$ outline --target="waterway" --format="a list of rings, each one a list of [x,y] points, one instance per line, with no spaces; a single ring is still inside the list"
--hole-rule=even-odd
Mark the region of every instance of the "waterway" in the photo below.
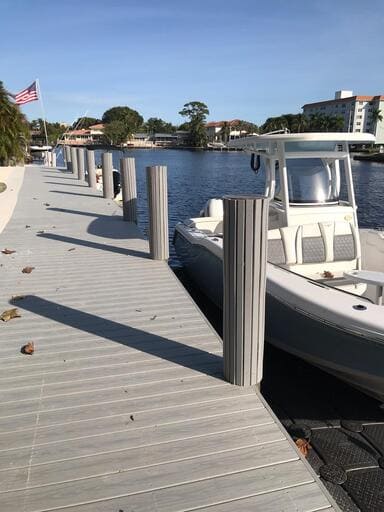
[[[186,218],[197,216],[209,198],[222,196],[228,194],[262,193],[264,186],[263,176],[256,176],[252,171],[249,164],[249,156],[241,152],[223,152],[157,149],[153,150],[135,149],[137,150],[113,151],[113,163],[115,168],[119,169],[119,160],[124,156],[134,157],[136,162],[137,185],[138,191],[138,215],[140,228],[146,233],[148,221],[147,210],[147,196],[145,176],[145,167],[152,165],[166,165],[168,169],[169,219],[170,241],[176,223]],[[353,173],[356,197],[359,206],[358,215],[361,227],[384,227],[384,164],[371,162],[353,161]],[[101,164],[101,150],[96,150],[95,155],[96,163]],[[171,264],[178,264],[174,253],[171,247]]]

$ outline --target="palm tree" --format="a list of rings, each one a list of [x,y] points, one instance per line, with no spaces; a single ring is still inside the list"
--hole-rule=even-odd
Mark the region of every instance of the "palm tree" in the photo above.
[[[219,136],[221,140],[221,142],[226,143],[227,143],[230,137],[231,128],[230,123],[229,123],[226,121],[224,121],[221,129],[219,133]]]
[[[26,141],[28,141],[30,136],[28,124],[24,116],[20,111],[18,106],[13,103],[10,98],[10,94],[5,89],[2,82],[0,80],[0,165],[8,165],[11,163],[17,163],[24,160],[26,152]]]
[[[383,120],[383,116],[380,109],[378,108],[376,108],[372,110],[372,115],[371,113],[372,119],[372,120],[374,123],[374,128],[373,132],[375,135],[376,131],[378,122],[382,122]]]

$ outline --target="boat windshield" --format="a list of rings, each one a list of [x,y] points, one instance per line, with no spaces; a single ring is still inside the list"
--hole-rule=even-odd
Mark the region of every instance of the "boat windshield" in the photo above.
[[[304,203],[308,204],[315,203],[319,204],[323,203],[335,203],[339,201],[339,178],[336,174],[335,165],[330,165],[324,160],[320,158],[286,159],[288,190],[290,203]],[[281,180],[276,179],[276,190],[275,199],[282,201]],[[279,176],[278,171],[275,176]]]

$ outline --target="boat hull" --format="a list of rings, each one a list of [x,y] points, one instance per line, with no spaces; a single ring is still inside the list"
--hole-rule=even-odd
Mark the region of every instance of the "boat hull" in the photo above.
[[[265,324],[267,341],[279,348],[303,359],[315,365],[381,401],[384,399],[384,343],[372,334],[372,338],[348,330],[302,309],[292,306],[273,293],[274,286],[267,274],[266,319]],[[174,241],[176,251],[181,262],[192,279],[199,287],[218,307],[222,308],[223,294],[223,275],[222,260],[218,256],[199,244],[192,243],[176,230]]]

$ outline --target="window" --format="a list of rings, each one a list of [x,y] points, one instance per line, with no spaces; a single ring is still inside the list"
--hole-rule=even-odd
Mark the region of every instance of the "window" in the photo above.
[[[289,198],[289,203],[322,203],[337,202],[339,199],[339,192],[336,186],[335,172],[334,167],[329,165],[319,158],[308,158],[303,159],[287,159],[287,175]],[[276,179],[276,188],[275,199],[281,200],[281,193],[280,186]]]
[[[360,108],[359,107],[358,112],[362,112],[363,110],[364,109]]]
[[[357,114],[356,119],[362,119],[362,115],[358,115]]]
[[[361,122],[357,122],[356,125],[361,125]]]
[[[355,132],[361,132],[361,129],[356,129]]]

